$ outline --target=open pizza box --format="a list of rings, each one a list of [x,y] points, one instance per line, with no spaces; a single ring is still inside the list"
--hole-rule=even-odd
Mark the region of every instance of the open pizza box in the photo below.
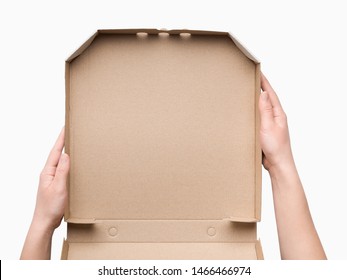
[[[262,259],[263,255],[256,231],[257,223],[260,219],[261,201],[261,152],[258,136],[259,117],[257,104],[260,91],[260,63],[232,36],[226,32],[179,30],[130,29],[126,30],[99,30],[66,60],[66,152],[71,156],[71,168],[68,182],[69,198],[64,220],[68,223],[67,237],[63,244],[62,259]]]

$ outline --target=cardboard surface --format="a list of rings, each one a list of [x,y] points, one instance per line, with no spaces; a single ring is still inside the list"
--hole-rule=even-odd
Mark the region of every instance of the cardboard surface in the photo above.
[[[177,260],[181,259],[190,260],[218,259],[223,260],[234,260],[241,259],[250,260],[257,259],[257,255],[255,249],[256,243],[70,243],[68,259],[121,259],[132,260],[136,255],[136,259],[170,259]]]
[[[69,223],[65,258],[171,258],[176,259],[205,258],[203,252],[210,251],[210,258],[256,258],[256,221],[260,221],[261,179],[261,154],[258,141],[258,119],[257,104],[260,91],[259,62],[226,32],[216,32],[177,30],[164,32],[157,30],[100,30],[66,61],[66,152],[71,156],[71,168],[69,180],[69,203],[64,217]],[[128,253],[120,254],[125,248]],[[158,253],[165,249],[167,253]]]
[[[70,242],[101,242],[176,242],[189,242],[193,241],[200,242],[247,242],[251,240],[256,240],[256,223],[237,223],[226,220],[158,220],[104,220],[91,224],[78,224],[68,223],[68,235],[67,237]]]

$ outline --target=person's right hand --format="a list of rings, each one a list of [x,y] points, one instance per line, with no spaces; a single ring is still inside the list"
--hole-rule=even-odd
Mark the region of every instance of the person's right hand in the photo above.
[[[70,165],[69,156],[62,152],[64,145],[64,127],[57,140],[48,157],[46,164],[41,173],[37,196],[36,206],[33,219],[33,224],[36,225],[45,230],[52,231],[60,225],[64,213],[64,209],[67,201],[67,190],[66,183]]]
[[[259,99],[259,107],[261,123],[260,124],[260,141],[263,154],[263,166],[270,172],[275,168],[293,162],[293,158],[290,143],[290,141],[286,115],[275,92],[266,78],[262,73],[261,75],[261,84],[262,92]]]
[[[48,260],[51,256],[51,243],[54,230],[60,225],[64,213],[64,209],[67,201],[67,179],[70,165],[69,156],[62,152],[64,145],[64,129],[63,129],[49,155],[46,163],[41,173],[37,195],[36,205],[33,219],[26,238],[21,254],[20,259],[43,260]]]

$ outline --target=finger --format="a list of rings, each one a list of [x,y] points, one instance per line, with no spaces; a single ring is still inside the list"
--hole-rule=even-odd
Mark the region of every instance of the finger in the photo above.
[[[70,166],[70,162],[69,157],[67,154],[63,153],[60,158],[58,164],[56,171],[56,173],[53,181],[54,181],[56,187],[59,188],[63,189],[66,188],[66,183]]]
[[[278,97],[274,90],[265,76],[261,72],[261,86],[262,90],[267,92],[271,101],[272,105],[274,109],[274,113],[277,115],[282,113],[283,111],[283,109],[280,102]]]
[[[58,137],[50,153],[46,162],[45,167],[49,169],[58,165],[59,160],[61,156],[64,145],[64,141],[65,129],[64,126]]]
[[[270,127],[273,123],[274,122],[273,107],[267,91],[265,91],[260,94],[259,103],[259,108],[261,124],[261,127],[265,128],[265,129]]]

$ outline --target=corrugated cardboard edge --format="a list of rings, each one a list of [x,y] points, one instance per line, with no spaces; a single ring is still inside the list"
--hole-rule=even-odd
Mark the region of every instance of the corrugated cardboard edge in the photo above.
[[[63,244],[61,256],[61,260],[67,260],[68,258],[69,244],[64,238],[63,243]]]
[[[256,241],[255,247],[257,258],[257,260],[264,260],[264,257],[261,244],[260,239]]]
[[[69,63],[65,61],[65,145],[64,152],[70,155],[70,149],[71,145],[70,138],[70,97],[69,99],[70,93],[70,72]],[[70,213],[68,205],[69,205],[69,201],[68,201],[67,201],[64,214],[64,220],[68,219],[70,215]],[[70,192],[70,182],[71,178],[70,176],[70,172],[69,172],[66,183],[67,185],[67,189],[68,195]],[[68,200],[69,200],[69,194],[68,196]]]

